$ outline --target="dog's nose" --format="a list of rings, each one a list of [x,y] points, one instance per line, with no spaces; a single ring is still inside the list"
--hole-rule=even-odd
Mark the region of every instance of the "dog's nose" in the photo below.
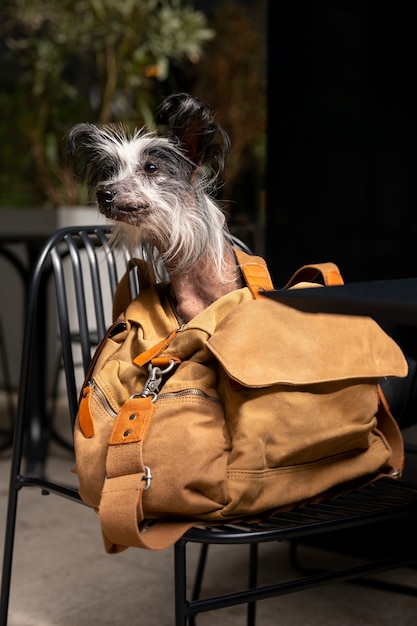
[[[103,190],[98,190],[96,195],[99,202],[103,202],[107,204],[111,204],[116,194],[116,190],[105,189],[101,189]]]

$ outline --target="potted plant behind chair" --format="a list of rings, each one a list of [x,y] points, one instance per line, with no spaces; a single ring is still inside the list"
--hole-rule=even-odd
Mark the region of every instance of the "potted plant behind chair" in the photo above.
[[[10,92],[2,98],[6,120],[15,119],[14,125],[4,123],[2,131],[11,155],[13,145],[19,144],[20,160],[13,159],[13,170],[8,173],[8,180],[18,181],[8,193],[11,201],[2,200],[8,204],[33,204],[51,207],[85,205],[87,196],[65,164],[62,140],[70,127],[78,122],[108,123],[121,122],[128,127],[142,126],[152,120],[152,111],[173,78],[172,68],[196,63],[200,60],[204,43],[215,35],[208,26],[204,13],[196,10],[186,0],[136,1],[131,3],[114,0],[7,0],[0,13]]]

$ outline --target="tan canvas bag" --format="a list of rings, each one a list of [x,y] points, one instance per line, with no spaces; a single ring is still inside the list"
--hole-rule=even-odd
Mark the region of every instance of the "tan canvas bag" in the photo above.
[[[114,553],[131,546],[161,550],[174,542],[194,523],[260,517],[278,509],[290,509],[307,502],[319,501],[384,476],[399,477],[403,467],[403,441],[379,387],[378,378],[392,376],[403,377],[408,373],[405,358],[396,343],[370,318],[304,313],[262,297],[262,289],[273,288],[264,260],[236,252],[248,286],[223,296],[180,329],[168,298],[166,284],[152,282],[145,262],[137,262],[141,287],[139,295],[122,312],[126,279],[121,285],[114,303],[116,320],[95,355],[82,393],[75,431],[76,466],[82,499],[98,511],[106,550]],[[329,285],[343,282],[337,267],[332,263],[303,267],[288,285],[315,286],[309,281],[319,273]]]

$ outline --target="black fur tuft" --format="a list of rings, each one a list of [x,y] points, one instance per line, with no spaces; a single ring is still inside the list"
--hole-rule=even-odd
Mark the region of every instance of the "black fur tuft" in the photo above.
[[[207,164],[214,160],[218,163],[219,170],[223,171],[225,159],[230,148],[230,141],[227,134],[214,120],[214,116],[206,104],[197,98],[185,93],[174,93],[166,98],[157,109],[155,119],[156,125],[167,127],[170,140],[179,143],[188,156],[197,166]]]

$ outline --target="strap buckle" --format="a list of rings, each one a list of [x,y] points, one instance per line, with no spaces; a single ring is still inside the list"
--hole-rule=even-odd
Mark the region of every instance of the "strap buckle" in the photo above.
[[[150,469],[149,466],[144,466],[145,472],[144,476],[142,477],[142,481],[146,481],[146,483],[144,487],[143,486],[143,491],[145,491],[149,489],[151,485],[152,477],[153,479],[152,474]]]

